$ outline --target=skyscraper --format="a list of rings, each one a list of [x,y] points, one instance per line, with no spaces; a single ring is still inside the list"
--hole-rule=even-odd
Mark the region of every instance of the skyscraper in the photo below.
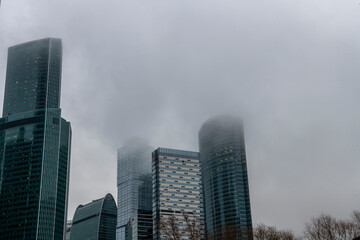
[[[95,200],[90,203],[83,205],[79,205],[75,212],[72,225],[70,232],[70,240],[115,240],[116,236],[116,216],[117,210],[115,201],[111,194],[108,194],[103,198]]]
[[[153,196],[153,210],[154,240],[173,239],[174,234],[179,239],[199,239],[203,237],[203,206],[201,194],[201,171],[199,153],[190,151],[163,148],[159,148],[152,153]]]
[[[134,239],[152,239],[152,192],[151,169],[151,153],[153,148],[149,146],[142,140],[137,138],[133,138],[125,142],[124,146],[118,149],[118,173],[117,177],[118,195],[118,208],[117,231],[117,240]],[[129,224],[130,219],[131,219],[131,223]]]
[[[61,39],[48,38],[9,47],[3,112],[3,116],[0,121],[0,239],[63,239],[66,224],[71,138],[71,130],[70,123],[61,118],[60,99],[62,48]]]
[[[251,238],[252,223],[251,216],[246,157],[243,127],[241,119],[232,116],[224,115],[211,118],[203,124],[199,132],[199,143],[201,160],[205,215],[206,228],[207,232],[211,238],[216,239],[226,236],[230,239],[246,239]]]

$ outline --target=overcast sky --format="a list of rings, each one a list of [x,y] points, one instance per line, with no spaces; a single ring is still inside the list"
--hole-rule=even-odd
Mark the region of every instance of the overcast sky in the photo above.
[[[328,213],[339,218],[348,218],[352,210],[360,210],[360,108],[360,0],[132,0],[91,1],[87,0],[3,0],[0,9],[0,99],[3,99],[7,53],[7,48],[16,44],[46,37],[57,37],[63,40],[63,59],[61,105],[64,118],[71,122],[73,131],[68,219],[72,219],[75,209],[79,205],[104,196],[109,192],[116,196],[116,151],[128,137],[137,136],[145,139],[154,147],[166,147],[198,151],[197,133],[203,122],[214,115],[229,113],[242,116],[244,120],[253,222],[292,229],[301,234],[305,222],[322,213]]]

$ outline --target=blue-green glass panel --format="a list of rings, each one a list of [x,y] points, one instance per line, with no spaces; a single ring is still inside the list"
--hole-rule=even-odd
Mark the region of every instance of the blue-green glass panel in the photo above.
[[[228,116],[219,116],[205,122],[199,132],[199,142],[202,173],[206,229],[209,234],[216,238],[230,234],[233,239],[247,239],[249,231],[252,231],[252,226],[248,180],[246,158],[244,135],[242,121],[236,117]]]

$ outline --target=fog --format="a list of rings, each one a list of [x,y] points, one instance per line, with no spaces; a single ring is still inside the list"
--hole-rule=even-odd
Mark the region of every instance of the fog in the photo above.
[[[0,99],[3,99],[6,69],[7,48],[18,43],[48,37],[57,37],[63,40],[63,59],[61,104],[63,117],[71,122],[73,131],[68,219],[72,219],[76,206],[104,196],[110,191],[116,199],[116,151],[129,137],[136,136],[144,139],[152,146],[198,151],[198,132],[203,122],[216,115],[227,113],[241,116],[244,122],[253,224],[263,223],[302,232],[304,223],[320,213],[327,213],[340,218],[347,218],[353,210],[359,210],[360,194],[358,184],[360,180],[359,142],[360,100],[360,6],[357,0],[266,0],[110,0],[106,1],[64,0],[60,1],[38,0],[4,0],[0,5]]]

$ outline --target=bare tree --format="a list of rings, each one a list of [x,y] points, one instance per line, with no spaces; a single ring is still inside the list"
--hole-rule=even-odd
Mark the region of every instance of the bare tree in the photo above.
[[[358,236],[360,236],[360,211],[353,211],[352,216],[352,220],[355,226],[355,228],[357,232]]]
[[[261,224],[256,226],[253,232],[254,240],[293,240],[297,239],[293,233],[289,230],[277,230],[276,227],[269,226],[263,225],[265,224]]]
[[[159,229],[161,233],[166,240],[176,240],[180,239],[180,235],[176,220],[174,215],[170,215],[166,220],[162,219],[159,222]]]
[[[304,234],[307,239],[312,240],[335,240],[335,219],[328,215],[322,215],[316,218],[312,218],[310,223],[306,223],[305,227],[305,231]]]
[[[163,220],[160,220],[159,223],[159,229],[163,236],[166,240],[176,240],[180,239],[180,235],[176,219],[174,215],[170,215],[167,219],[167,221]]]
[[[267,226],[263,224],[257,225],[254,229],[248,228],[243,228],[239,229],[235,226],[230,225],[221,227],[222,236],[216,236],[211,233],[207,233],[206,240],[232,240],[239,239],[243,240],[244,236],[248,236],[246,240],[298,240],[302,239],[311,240],[353,240],[360,236],[360,211],[354,211],[352,214],[352,218],[347,220],[339,220],[332,217],[332,216],[323,214],[318,217],[312,218],[311,221],[305,224],[304,236],[297,238],[291,230],[279,230],[275,227]],[[177,240],[185,234],[187,235],[189,240],[199,240],[203,239],[203,227],[199,219],[196,216],[182,211],[182,215],[170,215],[165,219],[158,222],[158,228],[165,240]]]
[[[179,240],[183,231],[187,235],[189,240],[201,240],[202,238],[203,232],[202,225],[199,218],[191,214],[185,213],[187,212],[182,212],[182,216],[183,218],[184,224],[174,215],[170,215],[166,218],[168,219],[163,219],[159,221],[159,229],[164,239],[169,240]]]
[[[353,212],[353,220],[338,220],[334,218],[329,215],[325,215],[323,214],[318,217],[312,219],[310,223],[306,223],[305,228],[304,234],[306,239],[311,240],[351,240],[358,236],[360,232],[359,230],[360,222],[360,212]]]
[[[183,213],[183,217],[185,221],[186,225],[186,230],[189,235],[189,240],[199,240],[201,239],[203,230],[202,229],[202,225],[199,218],[198,217],[193,215],[189,216],[189,214],[185,212],[181,212]]]
[[[358,231],[356,230],[356,226],[353,221],[349,220],[338,220],[336,224],[336,228],[337,238],[340,240],[346,240],[355,238],[358,234]]]

